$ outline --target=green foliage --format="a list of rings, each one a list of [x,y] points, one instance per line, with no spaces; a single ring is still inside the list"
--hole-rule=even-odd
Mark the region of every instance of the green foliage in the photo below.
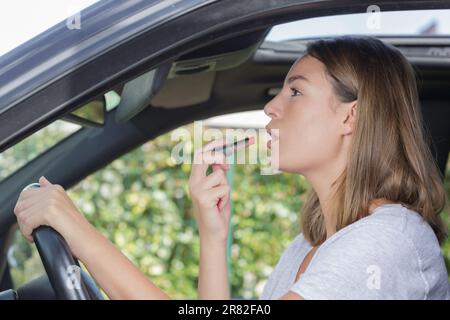
[[[38,155],[57,143],[59,141],[81,128],[81,126],[65,122],[61,120],[58,120],[20,142],[13,147],[0,154],[0,180],[2,180],[33,159]]]
[[[175,165],[171,159],[171,150],[175,144],[169,133],[143,145],[90,176],[68,192],[78,207],[97,228],[114,243],[157,285],[172,297],[178,299],[186,298],[197,299],[197,287],[199,256],[198,230],[194,219],[187,186],[190,170],[190,164]],[[299,230],[298,213],[302,205],[302,196],[309,187],[304,177],[292,174],[260,175],[260,165],[233,165],[232,198],[233,204],[231,262],[231,285],[233,297],[256,298],[261,295],[264,284],[286,247]],[[29,250],[23,238],[17,237],[13,254],[17,263],[13,276],[17,284],[32,279],[41,268],[35,250]],[[450,266],[450,239],[441,246],[449,268]],[[450,196],[450,167],[447,168],[446,187]],[[448,212],[443,213],[448,222]]]

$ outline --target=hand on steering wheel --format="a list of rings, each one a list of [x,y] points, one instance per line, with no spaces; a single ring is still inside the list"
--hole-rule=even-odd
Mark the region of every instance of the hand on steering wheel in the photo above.
[[[79,267],[78,259],[74,258],[67,243],[61,235],[55,230],[48,226],[40,226],[33,231],[32,235],[48,277],[58,299],[67,300],[94,300],[103,299],[102,294],[90,276]],[[33,183],[24,188],[24,191],[33,188],[40,188],[40,183]]]

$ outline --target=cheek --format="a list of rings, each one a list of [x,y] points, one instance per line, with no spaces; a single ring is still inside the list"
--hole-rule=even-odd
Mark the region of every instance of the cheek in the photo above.
[[[327,114],[318,110],[313,110],[304,108],[299,112],[295,111],[288,115],[287,119],[289,119],[286,126],[281,134],[280,145],[280,166],[290,171],[302,171],[329,161],[335,151],[336,142],[336,130],[334,120]]]
[[[301,105],[292,107],[286,115],[286,125],[284,134],[282,137],[282,142],[285,142],[292,146],[301,146],[307,149],[317,146],[326,136],[326,130],[323,130],[327,127],[323,112],[319,112],[317,106],[311,103],[302,103]]]

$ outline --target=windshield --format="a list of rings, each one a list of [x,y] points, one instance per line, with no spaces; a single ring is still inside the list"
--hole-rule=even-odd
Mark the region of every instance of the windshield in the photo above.
[[[2,36],[0,44],[0,56],[8,52],[62,21],[67,20],[67,27],[77,29],[81,26],[81,18],[80,11],[99,1],[100,0],[41,0],[37,1],[23,0],[16,0],[14,1],[1,1],[0,6],[0,30],[9,30],[12,32],[2,32]]]
[[[302,20],[278,25],[272,28],[265,40],[278,42],[291,40],[351,34],[386,36],[450,36],[450,10],[426,10],[406,11],[384,12],[378,6],[374,5],[367,8],[367,13],[320,17]]]

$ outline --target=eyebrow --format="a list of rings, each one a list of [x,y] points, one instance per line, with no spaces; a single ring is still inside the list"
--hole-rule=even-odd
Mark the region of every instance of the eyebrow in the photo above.
[[[310,82],[307,78],[302,75],[294,75],[290,77],[287,80],[287,84],[291,84],[293,82],[297,80],[303,80],[307,82]]]

